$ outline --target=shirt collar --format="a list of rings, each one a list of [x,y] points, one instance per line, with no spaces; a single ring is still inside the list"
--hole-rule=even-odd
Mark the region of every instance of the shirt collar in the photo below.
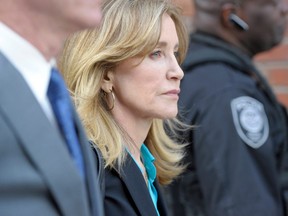
[[[145,144],[142,144],[140,151],[141,151],[141,155],[143,162],[144,165],[148,176],[148,180],[152,183],[155,181],[156,175],[156,169],[154,165],[155,158],[154,157],[146,146]]]
[[[48,86],[50,78],[51,67],[55,65],[55,60],[53,59],[49,62],[47,62],[43,55],[31,44],[7,26],[0,22],[0,51],[10,60],[20,73],[28,84],[38,101],[41,103],[41,101],[45,100]]]

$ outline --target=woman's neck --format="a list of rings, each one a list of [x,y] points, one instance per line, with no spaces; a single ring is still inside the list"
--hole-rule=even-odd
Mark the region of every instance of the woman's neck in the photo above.
[[[130,152],[136,160],[137,162],[142,160],[141,159],[140,157],[141,155],[141,147],[147,137],[149,131],[151,126],[151,123],[147,124],[147,122],[138,122],[132,123],[128,121],[125,122],[125,123],[121,125],[121,126],[125,132],[127,137],[126,139],[127,144],[127,148],[128,148]]]

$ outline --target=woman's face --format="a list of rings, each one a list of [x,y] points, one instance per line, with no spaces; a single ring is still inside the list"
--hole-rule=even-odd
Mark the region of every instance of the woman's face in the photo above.
[[[178,111],[177,106],[180,81],[183,77],[183,72],[176,59],[178,50],[178,38],[174,23],[170,16],[164,14],[162,21],[161,33],[159,42],[153,51],[145,57],[143,62],[141,57],[135,57],[127,59],[117,66],[115,70],[111,75],[113,84],[113,91],[115,95],[115,106],[111,113],[119,120],[132,119],[138,122],[139,119],[146,119],[150,120],[154,118],[164,119],[175,117]]]

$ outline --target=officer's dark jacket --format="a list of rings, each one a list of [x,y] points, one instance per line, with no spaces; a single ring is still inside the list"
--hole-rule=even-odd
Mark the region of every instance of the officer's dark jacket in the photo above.
[[[208,216],[282,216],[284,206],[282,201],[283,195],[281,191],[280,175],[283,169],[284,152],[287,144],[287,115],[277,100],[267,82],[255,67],[250,58],[239,50],[216,37],[198,32],[191,35],[190,46],[187,57],[182,67],[185,74],[181,84],[181,91],[179,105],[179,110],[187,123],[195,125],[194,129],[185,136],[189,142],[188,155],[186,159],[190,164],[187,172],[170,187],[166,189],[167,199],[171,209],[171,215]]]

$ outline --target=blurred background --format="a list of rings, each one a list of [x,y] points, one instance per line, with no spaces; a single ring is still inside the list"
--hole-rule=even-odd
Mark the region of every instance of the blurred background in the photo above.
[[[288,108],[288,27],[286,33],[286,34],[282,44],[275,48],[269,51],[256,56],[255,60],[256,64],[259,69],[264,75],[268,80],[273,88],[279,100]],[[193,0],[174,0],[183,10],[183,17],[189,31],[193,31],[193,17],[194,11],[193,4]]]

